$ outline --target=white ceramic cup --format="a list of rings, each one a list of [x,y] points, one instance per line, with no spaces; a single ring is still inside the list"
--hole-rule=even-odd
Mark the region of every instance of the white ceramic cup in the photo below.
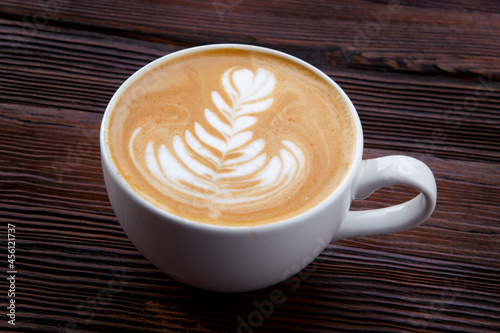
[[[352,102],[338,85],[326,75],[306,62],[278,51],[254,46],[234,44],[218,44],[191,48],[170,54],[150,63],[131,76],[117,91],[107,107],[101,125],[100,142],[103,173],[109,198],[120,224],[137,249],[153,264],[168,275],[189,285],[208,290],[227,292],[243,292],[267,287],[285,280],[305,267],[319,255],[330,242],[344,238],[398,232],[417,226],[428,218],[434,210],[437,193],[435,179],[430,169],[423,163],[413,158],[402,156],[390,156],[362,161],[363,141],[361,123]],[[120,95],[141,75],[162,63],[181,55],[217,48],[237,48],[270,53],[297,63],[321,76],[343,96],[351,111],[356,124],[357,144],[353,163],[346,177],[329,197],[308,211],[292,218],[268,224],[251,227],[220,226],[191,221],[168,213],[152,205],[132,190],[118,172],[109,153],[107,134],[110,116]],[[354,198],[364,198],[385,185],[410,185],[422,193],[406,203],[380,209],[360,211],[348,211]]]

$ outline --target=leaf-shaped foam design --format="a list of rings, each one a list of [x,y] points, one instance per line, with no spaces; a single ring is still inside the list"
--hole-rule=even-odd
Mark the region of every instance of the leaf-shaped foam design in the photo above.
[[[257,122],[257,118],[252,116],[241,116],[234,121],[233,128],[234,133],[236,133],[245,129],[253,125]]]
[[[224,73],[222,80],[223,85],[226,91],[231,98],[233,105],[237,106],[263,98],[269,95],[273,90],[276,83],[276,80],[273,74],[265,69],[258,68],[256,76],[251,70],[245,69],[232,68]]]
[[[230,139],[228,143],[228,150],[232,150],[241,146],[242,146],[250,141],[253,135],[253,132],[249,131],[244,131],[246,132],[241,132],[233,135]]]
[[[212,162],[213,164],[218,162],[219,158],[214,155],[211,151],[207,149],[197,140],[195,136],[191,134],[192,133],[187,130],[185,132],[185,138],[186,142],[191,149],[197,154],[204,157]]]
[[[270,98],[265,100],[252,103],[242,105],[239,111],[238,112],[238,116],[239,116],[252,113],[260,112],[266,110],[272,103],[274,98]]]
[[[195,123],[195,132],[200,139],[206,144],[219,151],[223,153],[227,153],[227,142],[224,141],[208,133],[199,123]]]
[[[230,178],[241,177],[249,175],[260,169],[265,164],[266,160],[266,154],[262,154],[252,159],[245,164],[245,168],[234,168],[231,172],[223,173],[217,173],[217,179]]]
[[[218,216],[223,209],[229,205],[245,205],[281,193],[292,187],[302,180],[304,175],[305,159],[301,150],[292,141],[282,140],[283,147],[275,157],[266,153],[264,140],[254,137],[254,133],[251,129],[258,121],[258,113],[266,111],[274,101],[272,94],[277,82],[275,76],[268,70],[260,68],[255,72],[242,68],[231,68],[222,75],[222,84],[226,98],[217,91],[212,91],[210,97],[215,110],[204,108],[205,122],[212,127],[208,130],[196,121],[193,125],[195,131],[186,129],[183,137],[177,135],[172,138],[170,149],[164,144],[149,141],[145,150],[145,160],[152,184],[159,189],[171,194],[176,199],[185,203],[192,203],[194,199],[204,201],[206,206],[211,209],[213,218]],[[135,162],[134,139],[142,129],[138,127],[129,144],[130,153]],[[220,133],[216,136],[210,133]]]
[[[265,146],[264,141],[259,139],[252,142],[241,149],[234,152],[242,154],[235,158],[228,158],[223,162],[223,166],[232,164],[236,165],[240,163],[246,162],[254,158],[262,152]]]
[[[205,117],[207,120],[216,130],[224,135],[224,137],[227,137],[233,134],[233,127],[227,124],[220,120],[220,118],[214,113],[208,109],[205,109]]]
[[[223,99],[218,92],[214,91],[211,94],[213,102],[217,107],[221,113],[221,114],[225,116],[228,121],[231,121],[233,117],[232,118],[233,111],[226,103]]]
[[[177,156],[183,164],[193,172],[202,176],[212,176],[216,173],[210,168],[201,163],[190,154],[187,150],[182,139],[178,136],[173,137],[173,149]]]

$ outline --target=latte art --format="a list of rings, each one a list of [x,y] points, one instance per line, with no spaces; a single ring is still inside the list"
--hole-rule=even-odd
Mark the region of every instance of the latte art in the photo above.
[[[212,218],[217,218],[224,207],[251,204],[255,201],[263,200],[290,187],[292,192],[303,179],[305,159],[303,153],[293,142],[286,140],[282,141],[283,146],[278,155],[269,158],[264,151],[265,143],[262,139],[255,138],[251,128],[258,120],[256,114],[266,111],[273,102],[271,95],[276,83],[275,75],[260,67],[255,74],[247,69],[231,68],[222,76],[222,84],[230,101],[229,106],[217,91],[211,91],[211,98],[217,109],[216,114],[207,107],[204,111],[205,119],[220,136],[211,135],[200,123],[194,122],[194,134],[186,129],[184,137],[177,135],[172,138],[172,152],[164,145],[149,140],[144,155],[148,171],[154,176],[153,185],[166,194],[173,196],[184,203],[192,203],[195,198],[199,205],[209,207]],[[133,133],[129,147],[130,155],[138,169],[142,164],[135,160],[141,156],[134,148],[134,140],[142,128],[138,127]]]
[[[292,217],[313,207],[329,195],[342,180],[350,166],[355,144],[354,121],[341,96],[324,80],[308,70],[290,61],[259,52],[222,49],[188,55],[169,61],[141,77],[124,92],[114,108],[109,125],[109,143],[111,155],[121,175],[133,189],[151,203],[169,212],[194,221],[226,225],[252,225],[272,222]]]

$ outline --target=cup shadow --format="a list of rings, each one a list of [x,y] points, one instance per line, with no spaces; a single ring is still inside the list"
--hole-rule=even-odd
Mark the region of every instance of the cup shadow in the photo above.
[[[196,325],[193,329],[210,332],[242,332],[246,333],[261,332],[276,332],[277,328],[291,332],[298,331],[309,332],[321,327],[325,328],[325,322],[333,311],[338,321],[338,314],[349,312],[345,295],[350,293],[348,283],[344,278],[336,278],[332,276],[331,267],[327,269],[322,266],[321,258],[317,258],[306,268],[280,283],[264,289],[243,293],[222,293],[206,291],[187,286],[178,282],[175,289],[177,296],[173,304],[171,295],[165,295],[157,306],[165,306],[174,307],[176,312],[196,321]],[[327,289],[329,294],[324,295]]]

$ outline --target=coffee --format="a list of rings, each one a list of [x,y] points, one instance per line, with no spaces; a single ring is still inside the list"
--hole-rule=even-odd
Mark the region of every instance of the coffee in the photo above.
[[[116,103],[110,119],[107,140],[113,161],[119,172],[133,190],[155,206],[180,217],[204,223],[235,226],[245,226],[269,223],[286,219],[307,211],[328,197],[346,176],[352,162],[356,144],[356,131],[354,119],[345,100],[330,84],[317,74],[293,61],[263,52],[225,48],[202,51],[181,55],[152,68],[131,84]]]

